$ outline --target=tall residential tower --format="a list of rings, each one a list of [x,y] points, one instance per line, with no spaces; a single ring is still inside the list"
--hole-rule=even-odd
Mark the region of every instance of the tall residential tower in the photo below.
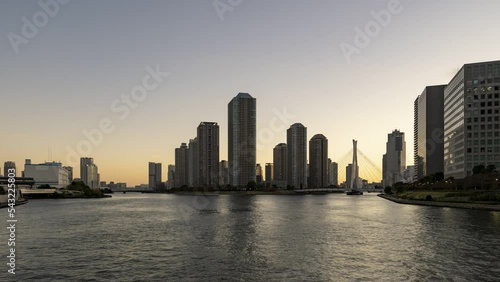
[[[287,160],[288,163],[287,168],[287,184],[296,188],[307,188],[307,128],[300,123],[294,123],[287,131],[287,149],[288,153]]]
[[[237,187],[242,187],[247,185],[251,181],[256,181],[256,99],[247,93],[240,93],[234,97],[228,105],[228,157],[230,185]]]
[[[197,129],[197,133],[199,161],[199,184],[201,187],[214,188],[218,188],[219,182],[219,125],[215,122],[201,122]]]
[[[309,169],[308,188],[321,188],[328,187],[328,140],[323,134],[318,134],[313,136],[309,142]]]
[[[287,144],[281,143],[274,147],[273,152],[273,183],[281,188],[286,188],[287,184],[288,170],[287,168],[288,164],[287,160],[288,156],[287,149]]]

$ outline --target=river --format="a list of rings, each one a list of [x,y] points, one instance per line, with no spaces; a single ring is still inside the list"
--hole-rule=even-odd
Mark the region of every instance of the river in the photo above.
[[[208,196],[191,196],[167,194],[146,194],[126,193],[103,199],[33,200],[17,209],[16,240],[16,275],[7,274],[7,241],[8,231],[5,227],[0,229],[2,268],[0,281],[407,281],[498,281],[500,274],[500,212],[404,205],[397,204],[366,193],[362,196],[349,196],[341,194],[295,196],[273,195],[252,196],[232,195]],[[7,209],[1,209],[3,224],[7,227]]]

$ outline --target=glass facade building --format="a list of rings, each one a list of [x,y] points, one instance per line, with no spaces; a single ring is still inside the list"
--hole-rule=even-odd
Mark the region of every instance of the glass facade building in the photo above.
[[[500,132],[499,111],[500,93],[499,89],[500,83],[500,61],[468,64],[464,65],[446,87],[444,93],[444,159],[445,177],[462,178],[472,174],[473,167],[480,164],[487,165],[493,164],[500,168]]]
[[[415,168],[414,181],[435,173],[444,172],[444,161],[443,163],[444,145],[443,137],[444,129],[444,90],[447,85],[439,85],[435,86],[427,86],[422,93],[415,101],[414,108],[414,164]]]

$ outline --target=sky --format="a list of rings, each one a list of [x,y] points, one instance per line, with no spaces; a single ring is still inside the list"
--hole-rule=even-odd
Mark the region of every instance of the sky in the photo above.
[[[427,85],[447,84],[464,63],[500,60],[498,34],[500,2],[491,0],[470,1],[450,0],[413,1],[409,0],[301,1],[292,0],[116,1],[45,0],[29,1],[0,0],[0,114],[3,118],[0,142],[0,167],[7,160],[15,161],[21,172],[25,158],[33,162],[58,161],[74,167],[75,177],[79,176],[79,157],[93,157],[103,181],[126,182],[130,186],[148,182],[148,162],[162,162],[165,181],[168,165],[175,162],[173,150],[196,136],[196,128],[202,120],[218,122],[220,129],[220,160],[227,159],[227,105],[238,92],[247,92],[257,99],[257,163],[272,163],[272,149],[276,144],[286,142],[286,129],[297,121],[307,126],[308,139],[319,132],[329,139],[329,158],[339,163],[339,180],[345,179],[345,166],[349,162],[353,139],[358,139],[358,148],[367,158],[361,161],[360,176],[376,182],[381,179],[380,169],[388,135],[395,128],[405,133],[408,166],[413,163],[413,102]]]

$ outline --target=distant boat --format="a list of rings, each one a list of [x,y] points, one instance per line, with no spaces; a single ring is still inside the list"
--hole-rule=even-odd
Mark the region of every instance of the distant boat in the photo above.
[[[363,195],[363,192],[358,190],[350,190],[352,191],[347,191],[346,194],[349,195]]]

